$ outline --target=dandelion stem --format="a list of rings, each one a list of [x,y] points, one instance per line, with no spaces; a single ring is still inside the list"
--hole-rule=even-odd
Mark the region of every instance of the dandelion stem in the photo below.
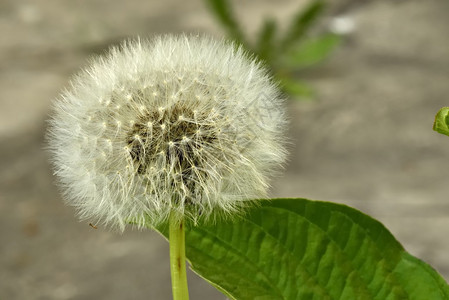
[[[185,252],[185,235],[184,220],[179,221],[179,218],[176,218],[175,213],[171,213],[169,221],[169,235],[170,257],[171,276],[172,282],[172,291],[174,300],[189,300],[187,281],[186,273]]]

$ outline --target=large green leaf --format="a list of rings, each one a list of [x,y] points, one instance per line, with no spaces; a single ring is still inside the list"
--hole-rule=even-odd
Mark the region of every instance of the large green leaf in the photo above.
[[[407,253],[391,234],[381,223],[354,209],[343,205],[299,199],[277,199],[269,201],[261,201],[261,205],[250,210],[248,214],[237,220],[219,223],[212,225],[189,226],[186,235],[186,251],[193,270],[231,298],[236,299],[383,299],[449,299],[449,287],[436,271],[425,263]],[[159,228],[162,233],[167,237],[167,230]]]

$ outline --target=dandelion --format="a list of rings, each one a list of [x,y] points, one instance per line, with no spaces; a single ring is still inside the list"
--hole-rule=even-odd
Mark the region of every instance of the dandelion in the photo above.
[[[174,262],[185,261],[183,219],[197,220],[240,212],[253,199],[265,197],[268,186],[268,178],[284,160],[283,133],[284,119],[279,92],[264,68],[240,48],[232,44],[204,37],[172,36],[168,35],[149,41],[130,41],[110,50],[108,55],[95,59],[90,66],[75,77],[70,88],[55,103],[48,136],[50,148],[54,156],[55,171],[63,188],[67,202],[77,208],[81,218],[109,224],[122,230],[130,222],[139,226],[156,226],[169,219],[172,269],[172,279],[185,276],[185,268]],[[187,293],[186,280],[184,285],[173,282],[174,295]]]
[[[54,158],[55,172],[61,183],[68,203],[78,208],[81,218],[109,224],[123,229],[129,221],[140,226],[155,226],[167,220],[171,212],[179,218],[189,218],[195,221],[202,217],[206,219],[221,213],[226,215],[241,211],[248,203],[248,199],[264,197],[267,191],[269,174],[284,160],[285,154],[282,141],[284,118],[278,91],[261,65],[234,45],[205,37],[163,36],[150,41],[137,40],[123,43],[119,48],[112,48],[107,56],[95,59],[91,66],[75,77],[71,86],[54,105],[54,113],[50,122],[49,141]]]

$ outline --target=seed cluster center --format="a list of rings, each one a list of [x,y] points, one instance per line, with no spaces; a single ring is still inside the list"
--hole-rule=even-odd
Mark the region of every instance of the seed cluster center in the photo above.
[[[138,174],[145,174],[149,172],[151,168],[169,168],[168,172],[180,175],[185,183],[193,174],[193,169],[202,167],[202,161],[201,154],[204,146],[211,145],[216,139],[216,134],[211,121],[206,121],[211,118],[210,114],[200,113],[195,110],[187,109],[180,104],[175,104],[168,108],[162,107],[149,111],[145,111],[134,125],[128,137],[128,144],[130,148],[130,154]]]

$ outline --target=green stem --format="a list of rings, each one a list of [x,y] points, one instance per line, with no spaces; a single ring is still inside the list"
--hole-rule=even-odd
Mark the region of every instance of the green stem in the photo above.
[[[187,281],[186,273],[185,240],[185,235],[184,220],[179,221],[175,213],[171,213],[169,221],[169,235],[170,257],[170,264],[172,284],[172,291],[174,300],[189,300]]]

